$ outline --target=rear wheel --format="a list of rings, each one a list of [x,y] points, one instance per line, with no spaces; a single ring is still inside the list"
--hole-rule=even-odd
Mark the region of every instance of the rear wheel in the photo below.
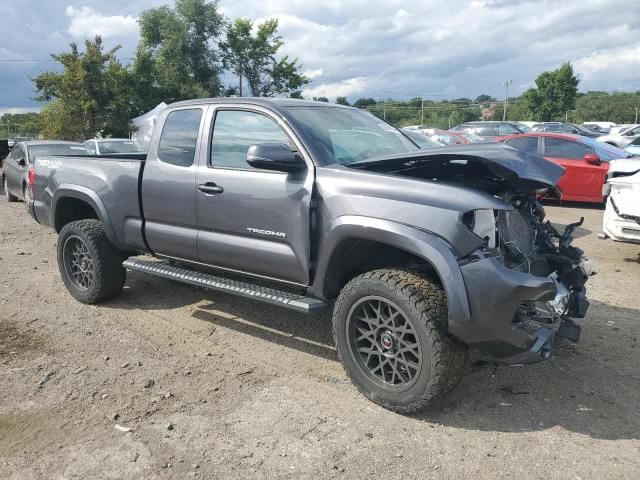
[[[64,284],[73,297],[83,303],[92,304],[100,302],[116,296],[123,288],[126,278],[126,272],[122,265],[124,255],[113,246],[106,236],[101,221],[88,219],[73,222],[66,224],[60,233],[58,243],[58,265]]]
[[[3,182],[3,186],[5,195],[8,202],[17,202],[18,198],[10,193],[8,187],[8,185],[6,177],[4,177]]]
[[[448,337],[446,331],[447,313],[446,296],[438,284],[416,272],[404,270],[385,269],[365,273],[353,279],[343,288],[335,305],[333,317],[333,328],[334,338],[341,362],[356,387],[368,398],[384,407],[397,412],[410,413],[436,404],[456,386],[463,374],[467,356],[467,348]]]

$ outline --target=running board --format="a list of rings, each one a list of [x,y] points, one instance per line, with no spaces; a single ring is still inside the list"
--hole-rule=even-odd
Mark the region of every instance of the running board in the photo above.
[[[312,313],[328,307],[325,302],[311,297],[235,280],[170,265],[161,262],[136,259],[126,259],[122,265],[127,269],[137,271],[176,281],[201,287],[212,290],[233,294],[280,306],[304,313]]]

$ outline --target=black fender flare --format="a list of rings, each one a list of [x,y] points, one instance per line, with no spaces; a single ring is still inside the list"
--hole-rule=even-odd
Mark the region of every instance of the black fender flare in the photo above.
[[[313,294],[324,298],[324,282],[333,253],[343,240],[347,240],[351,238],[359,238],[371,240],[404,250],[428,262],[439,276],[447,295],[448,305],[449,329],[454,330],[463,323],[469,321],[471,314],[464,280],[457,259],[453,253],[451,248],[445,241],[431,233],[403,224],[387,220],[365,217],[348,215],[338,217],[330,224],[327,232],[321,243],[319,258],[313,284],[310,289]]]
[[[50,223],[58,233],[59,230],[55,224],[56,212],[60,200],[67,198],[72,198],[84,201],[93,208],[102,224],[106,235],[110,242],[116,245],[118,244],[113,227],[106,209],[100,197],[92,190],[83,186],[71,184],[61,184],[56,189],[53,195],[51,206]]]

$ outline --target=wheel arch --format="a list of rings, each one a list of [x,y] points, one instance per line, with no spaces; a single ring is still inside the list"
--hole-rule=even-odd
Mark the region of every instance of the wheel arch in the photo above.
[[[470,318],[469,304],[461,272],[456,258],[447,244],[441,239],[430,233],[402,224],[390,221],[356,216],[343,216],[333,221],[323,241],[313,284],[311,288],[312,293],[325,299],[334,299],[339,291],[350,279],[366,270],[391,267],[411,267],[433,274],[442,285],[447,295],[448,303],[449,321],[456,323]]]
[[[52,199],[51,216],[51,223],[58,234],[65,225],[73,221],[88,219],[96,219],[102,222],[105,233],[107,237],[112,243],[116,244],[115,234],[106,209],[102,201],[96,193],[86,187],[75,185],[60,185],[56,190]]]

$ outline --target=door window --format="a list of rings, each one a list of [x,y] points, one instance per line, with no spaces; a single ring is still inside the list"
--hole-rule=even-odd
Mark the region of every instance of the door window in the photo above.
[[[275,121],[265,115],[255,112],[236,110],[221,110],[216,113],[212,138],[210,165],[217,167],[247,169],[252,168],[246,161],[247,152],[250,146],[265,143],[281,143],[289,145],[290,141],[289,137]]]
[[[499,124],[497,129],[498,133],[499,136],[506,135],[518,134],[522,132],[521,131],[511,125],[507,124]]]
[[[538,141],[538,137],[520,137],[507,140],[505,143],[510,146],[523,151],[530,154],[537,154]]]
[[[593,153],[593,149],[577,142],[570,141],[554,138],[545,138],[545,156],[552,157],[575,160],[582,160],[586,154]]]
[[[202,111],[198,108],[196,109],[190,109],[176,110],[172,112],[167,116],[161,135],[158,150],[158,159],[164,162],[180,166],[189,166],[193,164],[197,142]]]

